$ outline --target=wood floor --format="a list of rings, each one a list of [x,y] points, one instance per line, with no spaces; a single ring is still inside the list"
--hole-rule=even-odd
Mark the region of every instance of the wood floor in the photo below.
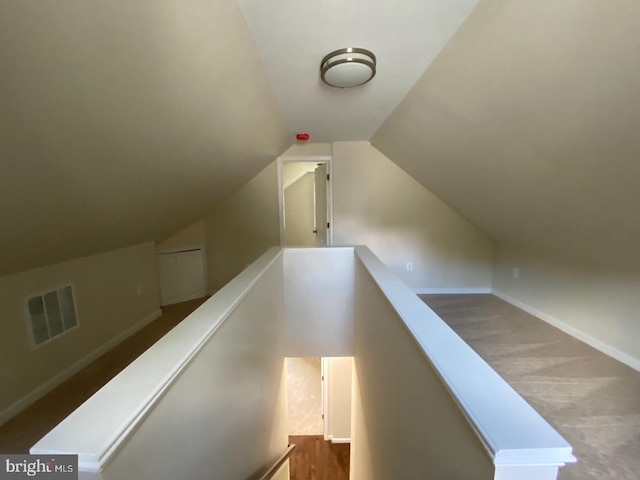
[[[164,307],[162,316],[96,360],[58,387],[33,404],[17,416],[0,426],[0,453],[28,453],[28,449],[116,375],[206,300],[200,299]]]
[[[289,460],[290,464],[290,480],[348,480],[349,473],[350,444],[335,444],[329,441],[325,441],[323,435],[307,435],[301,436],[291,435],[288,443],[297,445]]]
[[[495,370],[518,392],[573,446],[578,463],[560,468],[558,480],[640,480],[640,373],[613,359],[531,315],[491,295],[420,295],[422,299]]]

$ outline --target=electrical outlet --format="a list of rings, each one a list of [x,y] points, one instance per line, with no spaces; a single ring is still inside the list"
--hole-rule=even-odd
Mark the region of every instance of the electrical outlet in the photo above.
[[[406,271],[412,271],[413,269],[413,263],[411,262],[407,262],[406,265]]]
[[[515,267],[513,267],[512,270],[512,276],[514,279],[518,279],[519,277],[519,268]]]
[[[137,286],[137,293],[139,296],[143,294],[144,292],[144,283],[138,283]]]

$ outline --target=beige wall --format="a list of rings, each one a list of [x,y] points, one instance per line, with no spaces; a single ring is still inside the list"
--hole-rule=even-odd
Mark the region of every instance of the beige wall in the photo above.
[[[333,193],[334,245],[367,245],[397,275],[412,288],[491,288],[493,243],[491,239],[432,194],[367,142],[340,142],[333,144]],[[406,271],[406,262],[413,262],[413,271]]]
[[[315,227],[314,220],[315,206],[314,197],[315,175],[312,171],[304,175],[285,190],[284,197],[285,231],[285,245],[290,246],[315,246],[315,235],[313,231]]]
[[[317,357],[291,357],[285,359],[287,382],[287,435],[323,435],[323,420],[321,359]]]
[[[341,142],[332,144],[295,145],[285,152],[285,156],[326,154],[333,152],[333,185],[334,245],[365,244],[412,288],[431,289],[469,288],[490,290],[491,285],[493,241],[432,194],[367,142]],[[209,286],[210,290],[217,290],[231,279],[269,247],[280,243],[278,211],[277,162],[273,162],[205,219],[205,225]],[[414,271],[406,271],[406,262],[413,262]]]
[[[159,309],[159,288],[154,245],[152,241],[134,246],[7,276],[0,278],[0,319],[2,323],[0,339],[0,413],[58,374],[82,359]],[[30,334],[25,317],[25,301],[28,297],[48,291],[66,283],[73,283],[79,327],[33,350],[30,341]],[[144,284],[144,293],[138,296],[137,287],[139,283]]]
[[[163,241],[157,242],[156,247],[158,251],[166,251],[197,246],[203,246],[205,243],[205,223],[203,219],[190,225],[184,229],[165,239]]]
[[[640,368],[640,315],[640,275],[636,273],[622,273],[556,257],[552,258],[542,254],[521,249],[498,246],[496,253],[493,282],[493,287],[497,294],[505,295],[534,309],[544,316],[549,316],[563,323],[570,332],[582,339],[597,345],[606,352],[609,346],[621,353],[629,357],[625,363],[635,363],[636,368]],[[512,277],[512,268],[519,268],[518,279]]]
[[[274,161],[238,191],[228,198],[211,214],[205,218],[205,230],[209,289],[215,291],[223,286],[270,247],[280,244],[280,237],[278,211],[277,172],[276,162]]]

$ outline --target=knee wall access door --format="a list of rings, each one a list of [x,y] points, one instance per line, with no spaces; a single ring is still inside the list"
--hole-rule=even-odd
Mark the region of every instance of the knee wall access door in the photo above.
[[[185,251],[158,254],[161,297],[161,305],[166,305],[204,297],[205,293],[204,257],[202,249],[194,249]]]

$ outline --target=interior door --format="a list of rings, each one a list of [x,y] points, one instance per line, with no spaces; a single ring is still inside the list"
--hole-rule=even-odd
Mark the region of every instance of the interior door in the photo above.
[[[163,254],[158,255],[159,263],[161,298],[161,306],[204,297],[205,295],[204,257],[201,249],[196,249],[187,251]]]
[[[327,190],[327,164],[322,162],[315,170],[315,194],[316,240],[316,246],[327,246]]]

